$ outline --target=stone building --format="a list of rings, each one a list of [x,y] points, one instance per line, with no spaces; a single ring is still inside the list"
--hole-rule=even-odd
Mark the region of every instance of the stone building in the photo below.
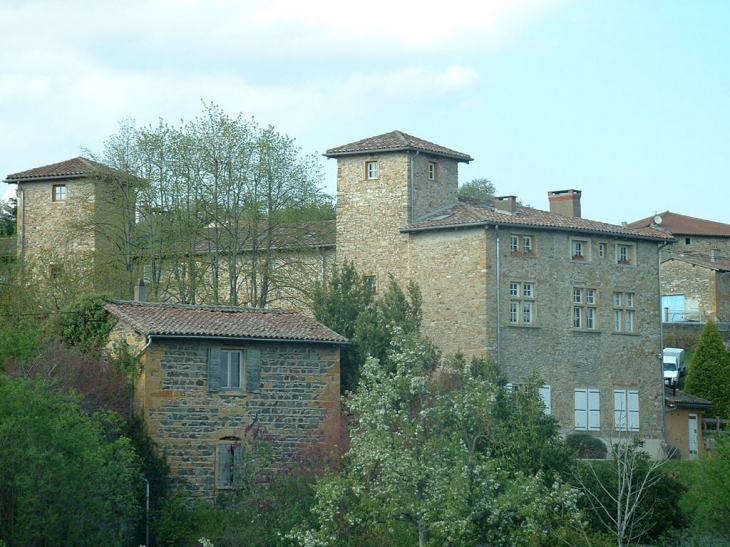
[[[514,386],[536,371],[546,382],[542,392],[548,409],[559,421],[564,433],[588,431],[608,442],[623,435],[640,435],[654,451],[664,438],[664,396],[661,365],[661,319],[659,309],[659,248],[672,241],[672,236],[651,227],[631,228],[582,219],[580,190],[548,191],[549,212],[521,206],[515,196],[497,197],[492,203],[458,197],[458,163],[472,161],[470,156],[396,131],[327,150],[326,157],[337,159],[337,261],[351,261],[378,286],[391,274],[401,284],[412,280],[420,286],[423,298],[424,332],[447,353],[460,352],[494,359]]]
[[[172,487],[192,497],[216,498],[217,493],[236,487],[245,461],[247,444],[252,439],[246,433],[254,425],[270,436],[272,452],[277,460],[300,449],[303,442],[316,440],[325,428],[339,429],[339,348],[348,341],[310,318],[298,313],[237,307],[208,306],[120,301],[111,301],[104,307],[118,322],[110,336],[109,349],[118,351],[121,344],[141,359],[140,374],[135,384],[134,410],[144,418],[150,434],[166,454],[171,470]]]
[[[664,230],[676,239],[661,252],[661,283],[663,318],[665,322],[700,321],[705,322],[710,318],[723,322],[730,322],[730,225],[668,212],[628,224],[634,228],[651,227]]]
[[[123,238],[129,237],[134,220],[134,194],[128,177],[90,160],[80,157],[8,175],[4,182],[17,185],[17,215],[18,255],[27,268],[26,273],[39,285],[58,280],[80,287],[100,291],[124,283],[131,294],[132,286],[130,281],[131,255],[124,252]]]

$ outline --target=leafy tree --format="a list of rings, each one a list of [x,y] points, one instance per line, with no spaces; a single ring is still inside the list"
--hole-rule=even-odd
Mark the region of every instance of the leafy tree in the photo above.
[[[139,513],[136,496],[141,487],[139,463],[128,439],[119,434],[119,420],[112,414],[89,415],[81,410],[78,399],[66,394],[48,390],[45,383],[0,375],[0,537],[10,545],[43,545],[49,547],[76,545],[93,545],[120,546],[129,545]]]
[[[353,416],[352,443],[340,474],[326,477],[316,485],[319,526],[295,533],[303,545],[477,545],[527,545],[546,544],[571,537],[571,526],[579,527],[580,513],[576,506],[576,492],[564,483],[532,467],[520,471],[508,461],[535,441],[534,436],[513,435],[519,440],[496,447],[493,429],[502,419],[498,406],[512,403],[516,393],[506,389],[494,366],[475,359],[469,364],[459,357],[437,373],[430,368],[430,346],[416,336],[395,339],[389,368],[370,358],[364,367],[361,386],[346,403]],[[550,428],[543,431],[541,424],[526,424],[556,440],[538,445],[548,451],[560,443],[554,420]],[[536,390],[529,389],[520,395],[534,408],[542,408]],[[522,412],[523,419],[535,415]]]
[[[369,308],[373,301],[374,296],[365,276],[357,272],[352,262],[345,264],[341,267],[335,266],[326,284],[321,282],[317,283],[314,288],[311,307],[316,319],[338,333],[352,341],[356,339],[356,326],[357,318]],[[343,393],[354,390],[358,383],[359,373],[364,358],[359,346],[354,344],[342,347],[340,356],[341,370],[341,389]]]
[[[78,347],[85,351],[98,350],[106,344],[116,321],[103,307],[108,298],[104,295],[89,295],[81,298],[60,314],[60,325],[59,329],[61,338],[68,347]]]
[[[725,347],[716,325],[713,321],[708,321],[704,327],[696,348],[685,382],[685,392],[707,399],[712,402],[714,413],[723,418],[730,418],[730,354]]]
[[[477,178],[462,184],[459,188],[459,195],[471,197],[486,200],[490,200],[494,199],[496,190],[494,184],[486,178]]]
[[[15,235],[17,230],[16,226],[17,222],[17,198],[8,198],[10,199],[0,201],[0,237],[10,237]]]

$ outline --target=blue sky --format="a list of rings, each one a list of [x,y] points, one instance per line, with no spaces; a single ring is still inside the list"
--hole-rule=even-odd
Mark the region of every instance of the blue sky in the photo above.
[[[396,129],[471,155],[476,160],[460,169],[461,181],[484,176],[493,181],[499,195],[514,195],[534,207],[548,209],[547,191],[581,189],[583,217],[614,223],[633,221],[666,210],[730,224],[730,2],[722,0],[695,2],[672,0],[452,0],[448,2],[372,0],[366,4],[326,0],[128,0],[124,2],[0,0],[3,42],[0,52],[0,176],[78,156],[85,147],[98,153],[126,116],[143,125],[193,119],[202,112],[202,101],[216,103],[232,116],[242,113],[295,138],[304,153],[313,153]],[[322,157],[325,190],[335,193],[335,163]]]

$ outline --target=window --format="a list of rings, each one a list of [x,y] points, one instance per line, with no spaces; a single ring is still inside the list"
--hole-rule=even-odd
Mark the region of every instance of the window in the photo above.
[[[584,260],[588,258],[588,254],[590,243],[588,240],[576,239],[571,239],[571,255],[574,260]]]
[[[576,286],[573,290],[573,328],[583,330],[597,330],[597,316],[598,294],[597,289],[591,288],[578,288]]]
[[[534,256],[533,237],[529,235],[520,235],[514,234],[510,236],[510,252],[514,255],[523,255]]]
[[[604,258],[606,255],[606,243],[599,243],[599,257]]]
[[[615,429],[618,431],[639,431],[639,392],[627,390],[614,390],[615,408]]]
[[[368,288],[372,293],[376,293],[377,289],[377,280],[376,276],[372,275],[368,276],[365,276],[365,280]]]
[[[575,389],[575,429],[583,431],[600,431],[600,391],[596,389]]]
[[[636,328],[635,321],[635,293],[629,292],[613,292],[614,319],[614,331],[619,332],[634,333]]]
[[[377,179],[379,176],[379,165],[377,161],[367,161],[366,164],[366,175],[367,179]]]
[[[244,464],[244,449],[243,445],[238,437],[223,437],[217,445],[216,456],[217,460],[216,471],[216,481],[217,487],[222,489],[231,488],[242,483]]]
[[[534,309],[535,287],[534,283],[514,282],[510,282],[510,287],[509,292],[510,296],[509,319],[509,323],[513,325],[534,325]]]
[[[231,395],[241,394],[244,389],[249,393],[259,393],[261,389],[261,350],[252,348],[244,349],[209,348],[208,359],[208,390],[212,392],[227,391]]]
[[[60,278],[63,271],[62,265],[53,263],[48,265],[48,275],[49,279],[55,280]]]
[[[618,264],[630,265],[635,263],[634,249],[634,245],[624,244],[616,244],[616,259]]]
[[[67,192],[66,185],[53,185],[52,190],[52,201],[57,202],[66,200]]]
[[[428,164],[428,176],[429,180],[437,180],[438,178],[438,164],[435,162],[429,161]]]
[[[551,389],[550,385],[542,385],[539,390],[539,395],[543,403],[544,407],[544,411],[546,415],[551,415]]]

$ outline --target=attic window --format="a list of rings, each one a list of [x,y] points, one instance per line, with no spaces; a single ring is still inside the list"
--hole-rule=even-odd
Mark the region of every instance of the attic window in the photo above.
[[[366,179],[377,179],[379,176],[379,165],[377,161],[369,161],[365,163],[366,167]]]
[[[57,202],[66,200],[67,192],[66,186],[64,183],[59,185],[53,185],[52,190],[52,201]]]
[[[685,239],[685,243],[686,245],[690,245],[691,243],[691,239],[690,237],[686,237]]]
[[[428,164],[428,179],[434,181],[438,179],[438,165],[436,162],[430,161]]]

